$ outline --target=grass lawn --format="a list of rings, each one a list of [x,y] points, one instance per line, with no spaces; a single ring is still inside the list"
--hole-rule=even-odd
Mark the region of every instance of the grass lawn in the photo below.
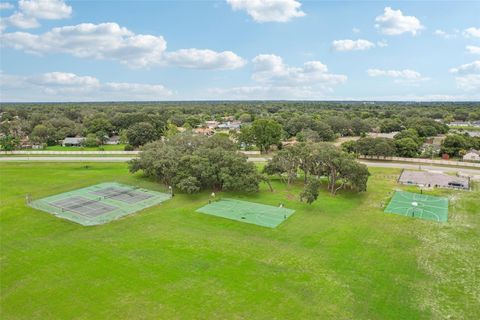
[[[2,319],[443,319],[480,319],[480,221],[479,190],[472,192],[437,190],[431,194],[450,197],[449,223],[438,223],[383,213],[380,202],[388,203],[393,187],[413,191],[414,187],[399,187],[395,182],[400,170],[390,169],[373,169],[367,194],[341,193],[333,198],[323,190],[318,201],[311,206],[297,201],[301,184],[287,188],[275,180],[273,194],[263,185],[260,193],[251,195],[222,193],[222,196],[277,206],[281,202],[296,212],[277,228],[271,229],[194,212],[208,202],[209,192],[190,196],[179,194],[169,201],[105,225],[85,227],[24,206],[25,193],[38,198],[103,182],[112,181],[159,190],[159,186],[139,175],[130,175],[125,163],[91,163],[87,170],[84,163],[0,163],[0,222],[1,232],[0,309]]]
[[[468,131],[480,131],[480,127],[470,126],[449,126],[450,129],[454,129]]]
[[[51,151],[124,151],[125,145],[123,144],[120,144],[116,145],[103,145],[100,147],[85,147],[55,146],[48,146],[44,149],[42,150]]]

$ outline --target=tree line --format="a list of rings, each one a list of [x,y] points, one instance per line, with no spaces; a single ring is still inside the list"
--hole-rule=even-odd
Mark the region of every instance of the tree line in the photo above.
[[[342,144],[342,149],[349,153],[367,156],[388,157],[394,156],[414,158],[415,157],[432,157],[444,154],[454,157],[462,156],[470,149],[480,149],[480,137],[471,137],[467,134],[451,134],[446,136],[441,145],[437,147],[432,144],[425,144],[427,138],[421,135],[414,129],[408,129],[400,132],[393,137],[393,139],[387,138],[380,138],[364,137],[354,141],[347,141]]]
[[[366,191],[369,174],[368,170],[366,166],[356,161],[355,157],[343,151],[330,143],[321,142],[319,143],[299,143],[285,148],[276,153],[264,168],[263,172],[269,175],[278,175],[287,184],[291,184],[297,180],[299,174],[303,174],[304,189],[302,193],[301,198],[311,203],[317,199],[319,189],[323,181],[325,181],[327,189],[334,196],[339,190],[347,188],[357,192]]]
[[[357,192],[366,191],[369,174],[367,167],[357,162],[353,156],[328,143],[316,143],[312,144],[302,143],[282,149],[267,163],[261,173],[252,162],[248,162],[246,156],[237,152],[235,144],[225,135],[217,135],[209,138],[186,133],[176,135],[162,141],[155,141],[146,145],[138,158],[130,161],[129,166],[130,172],[135,173],[141,171],[145,175],[173,188],[189,194],[199,192],[206,189],[221,191],[257,192],[259,188],[259,182],[265,181],[270,187],[269,176],[280,176],[285,183],[290,184],[296,181],[303,174],[304,189],[300,195],[301,199],[309,203],[314,202],[318,197],[320,187],[325,184],[328,191],[334,196],[339,190],[347,188]]]
[[[136,148],[161,137],[178,132],[176,128],[182,128],[187,130],[201,126],[208,120],[223,121],[227,118],[242,121],[242,132],[236,132],[234,137],[246,148],[256,147],[264,151],[284,140],[295,139],[300,142],[308,142],[313,143],[332,140],[342,136],[361,136],[371,131],[392,132],[414,129],[420,137],[432,136],[441,133],[445,133],[448,129],[441,121],[480,121],[480,103],[437,103],[357,102],[276,102],[235,101],[228,102],[162,102],[140,103],[76,103],[42,104],[0,104],[0,136],[3,140],[2,146],[9,145],[14,148],[23,139],[27,137],[34,143],[49,145],[57,144],[66,137],[82,136],[87,138],[85,142],[89,146],[102,145],[110,136],[119,135],[123,144],[129,144],[128,148]]]

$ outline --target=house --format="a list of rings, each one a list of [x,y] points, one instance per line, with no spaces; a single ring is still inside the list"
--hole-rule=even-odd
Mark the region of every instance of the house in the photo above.
[[[110,145],[116,145],[120,144],[120,137],[117,135],[113,135],[115,136],[110,137],[106,140],[105,144]]]
[[[451,122],[447,125],[449,126],[464,127],[470,126],[470,123],[468,122],[458,121],[454,121],[456,122]]]
[[[212,120],[214,121],[205,121],[204,126],[211,129],[214,129],[218,127],[219,123],[220,122],[216,121]]]
[[[369,136],[367,137],[376,138],[384,138],[393,139],[395,135],[399,133],[400,132],[383,133],[371,132],[367,134]]]
[[[453,176],[441,173],[428,172],[424,171],[416,171],[404,170],[401,175],[398,181],[399,183],[409,185],[417,185],[423,187],[453,188],[456,189],[469,189],[469,179],[464,177]]]
[[[32,149],[32,143],[29,138],[28,136],[26,137],[25,137],[20,140],[19,147],[22,149]]]
[[[241,123],[240,121],[226,121],[228,122],[224,122],[218,125],[217,128],[221,130],[236,130],[240,129]]]
[[[438,155],[440,153],[441,149],[441,145],[433,143],[429,143],[427,142],[422,145],[420,149],[421,153],[426,153],[427,151],[430,155],[434,154]]]
[[[234,121],[235,119],[235,117],[233,116],[225,116],[221,118],[225,121]]]
[[[297,139],[295,137],[286,141],[283,141],[281,142],[283,147],[292,146],[298,143]]]
[[[214,134],[216,132],[213,129],[209,128],[197,128],[193,130],[194,132],[195,133],[201,135],[210,136]]]
[[[62,142],[62,146],[74,146],[78,147],[82,146],[85,140],[85,138],[83,137],[66,137]]]
[[[475,121],[471,123],[471,126],[476,127],[480,127],[480,121]]]
[[[480,131],[465,131],[465,133],[466,133],[471,137],[480,137]]]
[[[440,153],[442,141],[447,137],[443,135],[439,135],[437,136],[431,137],[427,137],[424,144],[423,143],[420,149],[422,153],[428,152],[428,154],[438,154]]]
[[[480,151],[479,151],[472,149],[471,149],[463,156],[463,160],[466,161],[480,161]]]

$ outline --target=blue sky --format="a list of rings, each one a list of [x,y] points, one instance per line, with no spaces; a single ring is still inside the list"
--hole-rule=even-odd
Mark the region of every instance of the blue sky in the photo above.
[[[0,2],[0,70],[0,101],[67,101],[277,99],[308,100],[480,100],[480,1],[332,1],[272,0],[180,1],[95,1],[22,0]]]

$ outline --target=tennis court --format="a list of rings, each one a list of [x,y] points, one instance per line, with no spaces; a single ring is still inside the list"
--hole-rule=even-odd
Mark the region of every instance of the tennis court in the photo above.
[[[85,226],[104,224],[114,220],[141,210],[158,204],[171,198],[171,194],[158,192],[146,189],[111,182],[109,183],[104,183],[52,196],[30,202],[29,206],[49,213],[61,218],[67,219]]]
[[[393,197],[384,212],[397,214],[431,221],[444,222],[448,221],[448,199],[443,197],[439,197],[415,193],[400,191],[396,191]]]
[[[215,201],[197,210],[198,212],[224,218],[271,228],[275,228],[283,222],[294,213],[294,210],[267,205],[233,199],[224,199],[217,201]]]

